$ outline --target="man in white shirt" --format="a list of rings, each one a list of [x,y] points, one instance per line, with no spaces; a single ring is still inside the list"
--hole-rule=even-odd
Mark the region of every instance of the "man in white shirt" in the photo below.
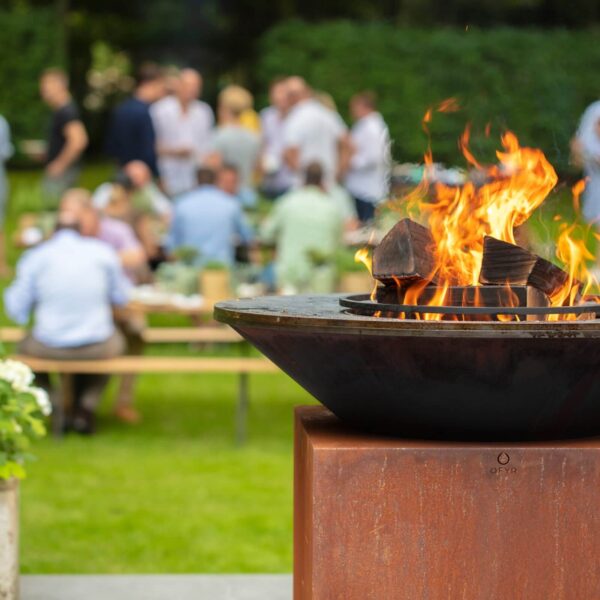
[[[271,198],[276,198],[288,191],[292,184],[292,175],[283,158],[284,148],[284,141],[283,137],[285,118],[290,108],[287,84],[287,78],[273,80],[269,89],[270,105],[260,112],[262,141],[261,169],[263,174],[262,189],[264,194]]]
[[[366,91],[357,94],[350,100],[350,112],[355,122],[352,128],[350,138],[350,155],[345,182],[346,187],[355,200],[359,219],[363,224],[374,217],[376,205],[385,198],[388,192],[388,186],[390,163],[390,138],[388,129],[380,113],[376,111],[376,102],[375,95],[371,92]]]
[[[199,72],[192,69],[183,69],[180,74],[176,86],[175,95],[165,97],[154,104],[151,108],[151,115],[156,133],[159,173],[165,190],[172,197],[193,189],[196,185],[196,174],[198,166],[210,149],[211,135],[214,122],[214,115],[208,104],[199,100],[202,89],[202,78]]]
[[[303,78],[294,76],[289,78],[287,82],[288,91],[292,108],[286,118],[283,131],[284,151],[284,160],[294,174],[294,185],[299,186],[302,182],[302,173],[309,163],[318,163],[323,168],[323,180],[325,188],[329,189],[335,182],[346,146],[347,128],[339,114],[327,108],[313,98],[312,91]]]

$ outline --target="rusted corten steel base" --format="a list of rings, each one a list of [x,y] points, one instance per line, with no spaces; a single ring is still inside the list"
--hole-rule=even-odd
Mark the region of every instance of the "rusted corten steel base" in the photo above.
[[[296,414],[294,600],[518,600],[590,600],[600,598],[600,440],[508,444],[434,442],[375,437],[352,431],[323,407],[299,407]]]

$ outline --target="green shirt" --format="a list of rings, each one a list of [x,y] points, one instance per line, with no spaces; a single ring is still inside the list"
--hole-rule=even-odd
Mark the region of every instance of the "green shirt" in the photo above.
[[[342,242],[343,222],[344,217],[337,203],[318,187],[310,186],[289,193],[278,200],[270,215],[261,228],[261,237],[268,242],[275,242],[277,247],[276,268],[277,281],[280,288],[293,288],[296,292],[325,291],[332,291],[335,283],[335,255]]]

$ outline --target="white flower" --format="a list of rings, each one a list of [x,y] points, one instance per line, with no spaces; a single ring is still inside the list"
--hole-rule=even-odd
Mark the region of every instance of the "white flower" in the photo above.
[[[46,416],[50,415],[52,411],[52,407],[49,398],[48,393],[44,389],[37,387],[29,387],[26,391],[32,394],[35,398],[40,408],[42,413]]]
[[[30,368],[23,363],[9,359],[0,361],[0,378],[10,383],[15,391],[26,391],[33,381],[34,376]]]

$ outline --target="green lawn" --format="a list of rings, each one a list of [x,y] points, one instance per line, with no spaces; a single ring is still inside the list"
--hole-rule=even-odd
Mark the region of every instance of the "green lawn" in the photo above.
[[[40,459],[29,467],[29,477],[22,484],[22,571],[30,573],[290,572],[292,567],[292,406],[312,402],[309,395],[283,375],[251,376],[251,407],[249,425],[249,442],[245,448],[235,448],[233,422],[236,393],[235,375],[195,375],[146,375],[140,378],[137,390],[137,404],[145,417],[141,425],[131,427],[117,423],[110,416],[112,396],[109,390],[102,409],[98,435],[92,438],[69,436],[62,440],[47,438],[34,447]],[[548,199],[546,206],[531,219],[532,240],[538,249],[552,250],[548,243],[556,233],[555,214],[571,215],[568,191],[562,187]],[[19,213],[42,208],[37,191],[39,172],[19,172],[10,174],[13,190],[7,222],[8,232],[14,229]],[[85,170],[83,184],[92,188],[110,175],[110,167],[101,165]],[[185,346],[152,348],[153,353],[184,353]],[[19,252],[10,250],[9,256],[13,265]],[[215,353],[227,353],[228,349],[216,349]]]
[[[137,399],[145,420],[136,427],[121,425],[108,416],[108,402],[100,421],[101,433],[90,439],[70,435],[63,440],[47,439],[35,447],[40,460],[29,467],[29,478],[23,483],[22,522],[22,571],[28,573],[290,572],[291,568],[292,542],[292,406],[310,401],[307,394],[283,375],[264,375],[251,377],[250,441],[244,448],[236,448],[233,441],[233,420],[236,389],[235,376],[211,375],[183,376],[146,375],[139,380]]]
[[[91,438],[68,436],[62,440],[47,438],[33,448],[40,459],[28,467],[28,478],[22,483],[22,572],[35,573],[291,572],[292,565],[292,439],[293,405],[311,402],[310,396],[283,374],[250,376],[251,402],[248,445],[239,449],[234,442],[234,416],[237,385],[236,375],[143,375],[138,382],[136,401],[145,419],[139,426],[121,425],[110,416],[112,393],[107,394],[99,421],[99,434]],[[7,224],[11,232],[20,213],[42,207],[37,190],[38,172],[11,172],[12,193]],[[93,187],[110,175],[110,168],[101,165],[85,171],[82,184]],[[152,353],[188,353],[186,346],[153,347]],[[9,256],[13,265],[19,253],[11,249]],[[218,347],[213,353],[223,354],[229,351]]]

